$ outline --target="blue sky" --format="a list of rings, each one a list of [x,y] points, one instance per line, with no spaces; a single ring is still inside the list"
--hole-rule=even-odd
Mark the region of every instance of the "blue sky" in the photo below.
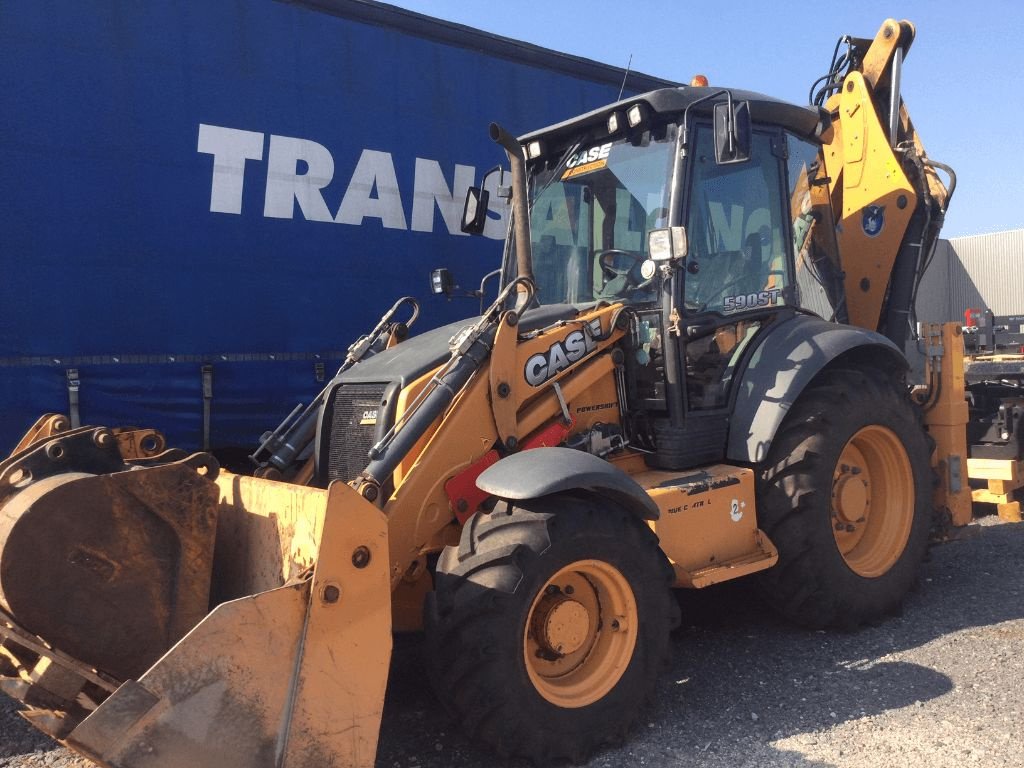
[[[613,3],[602,0],[513,0],[503,3],[456,0],[391,0],[392,4],[534,44],[624,67],[631,54],[633,70],[686,83],[695,72],[706,74],[712,84],[745,88],[804,104],[812,81],[826,72],[835,42],[843,34],[872,38],[887,16],[914,21],[918,32],[904,68],[902,93],[929,155],[954,167],[959,182],[942,235],[949,237],[1024,228],[1024,105],[1017,87],[1024,68],[1024,3],[1007,1],[967,3],[944,0],[878,3],[791,4],[743,1],[716,4],[661,0],[633,0]]]

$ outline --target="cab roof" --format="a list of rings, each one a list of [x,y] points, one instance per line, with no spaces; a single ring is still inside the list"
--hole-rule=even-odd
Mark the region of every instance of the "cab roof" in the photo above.
[[[693,113],[704,115],[711,114],[713,104],[727,101],[724,91],[730,91],[734,102],[749,101],[751,121],[778,125],[802,137],[816,139],[830,123],[826,110],[809,106],[800,106],[747,90],[692,86],[682,86],[677,88],[663,88],[618,101],[587,113],[521,136],[522,144],[542,137],[549,141],[557,141],[591,128],[603,126],[611,112],[624,110],[637,103],[644,103],[653,113],[661,115],[681,115],[688,106],[709,95],[720,91],[718,98],[711,98],[694,107]]]

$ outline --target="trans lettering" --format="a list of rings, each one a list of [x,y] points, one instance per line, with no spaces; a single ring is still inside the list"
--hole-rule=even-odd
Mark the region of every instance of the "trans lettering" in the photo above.
[[[264,133],[200,123],[197,152],[213,155],[210,212],[241,215],[246,162],[263,162],[266,147],[266,176],[263,212],[265,218],[294,219],[296,207],[304,220],[354,225],[362,225],[366,219],[377,219],[384,228],[432,233],[435,222],[435,210],[439,211],[449,234],[462,236],[460,221],[467,190],[474,183],[475,167],[456,164],[450,187],[439,162],[415,157],[411,218],[407,214],[391,153],[367,148],[362,150],[354,167],[348,171],[344,191],[333,211],[324,195],[325,190],[337,177],[334,157],[326,146],[310,140]],[[488,180],[491,203],[483,234],[493,239],[503,239],[507,230],[508,206],[497,194],[498,175],[491,175]]]

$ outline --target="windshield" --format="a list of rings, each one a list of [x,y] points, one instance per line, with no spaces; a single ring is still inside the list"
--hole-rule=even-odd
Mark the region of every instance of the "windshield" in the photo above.
[[[656,132],[647,131],[641,136],[610,141],[578,144],[531,169],[530,187],[533,266],[540,303],[585,303],[600,300],[624,300],[635,304],[657,299],[654,263],[647,257],[647,231],[667,226],[670,188],[675,142],[675,126],[668,126]]]

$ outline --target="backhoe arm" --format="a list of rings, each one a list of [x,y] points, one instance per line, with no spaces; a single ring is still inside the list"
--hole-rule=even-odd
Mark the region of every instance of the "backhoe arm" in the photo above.
[[[829,187],[846,278],[845,289],[850,324],[883,332],[901,348],[907,337],[917,285],[933,249],[954,183],[951,169],[928,159],[899,91],[903,61],[915,35],[911,22],[887,19],[873,40],[842,38],[826,84],[814,100],[825,105],[832,118],[831,135],[826,134],[825,161]],[[936,167],[949,173],[951,181],[948,188],[937,175]],[[838,55],[843,43],[847,46],[846,54]]]

